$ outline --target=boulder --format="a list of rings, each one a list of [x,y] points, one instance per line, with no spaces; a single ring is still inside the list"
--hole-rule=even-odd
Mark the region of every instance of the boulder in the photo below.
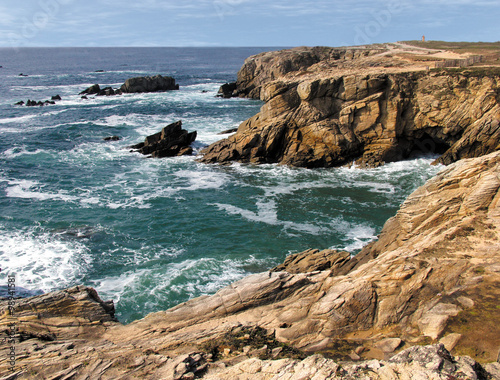
[[[123,93],[135,93],[156,92],[160,92],[174,90],[179,90],[179,85],[175,83],[175,79],[171,77],[164,77],[160,75],[157,75],[152,77],[148,76],[144,77],[138,77],[127,79],[120,89]]]
[[[144,142],[130,147],[145,155],[150,155],[156,158],[169,157],[185,155],[190,155],[194,152],[190,146],[195,140],[197,135],[197,131],[189,133],[187,130],[182,129],[182,121],[178,121],[165,127],[159,132],[146,138]]]
[[[80,93],[79,95],[83,95],[88,94],[88,95],[97,94],[101,91],[99,84],[95,84],[93,85],[81,92]]]
[[[113,88],[111,87],[106,87],[102,89],[97,93],[97,96],[106,96],[115,95],[115,92]]]
[[[118,136],[109,136],[102,139],[105,141],[118,141],[122,139]]]
[[[62,100],[61,96],[59,95],[54,95],[56,96],[52,96],[51,100],[55,101],[58,100]]]

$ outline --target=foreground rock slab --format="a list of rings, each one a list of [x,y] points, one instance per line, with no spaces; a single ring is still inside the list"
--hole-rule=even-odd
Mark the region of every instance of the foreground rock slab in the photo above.
[[[113,320],[111,305],[100,300],[90,288],[81,287],[17,301],[10,314],[7,301],[0,301],[0,329],[7,335],[13,325],[16,332],[16,370],[21,378],[99,378],[108,379],[131,378],[191,378],[204,375],[219,378],[271,378],[279,371],[289,371],[289,378],[308,378],[325,379],[333,376],[404,379],[403,373],[423,373],[422,378],[485,378],[478,363],[496,362],[500,345],[500,310],[498,306],[500,289],[500,151],[478,158],[462,160],[448,167],[413,193],[403,204],[397,214],[386,223],[379,238],[350,260],[330,260],[335,264],[326,269],[307,272],[302,268],[294,273],[283,271],[254,274],[218,291],[215,295],[196,298],[163,312],[155,313],[125,326]],[[267,360],[297,350],[306,354],[323,354],[334,361],[321,358]],[[453,358],[440,346],[422,353],[418,346],[442,341],[451,346]],[[253,346],[250,331],[263,331],[267,334],[259,338],[259,346]],[[0,362],[0,374],[8,374],[10,368],[6,360]],[[7,345],[0,345],[0,357],[6,358],[11,348]],[[321,250],[311,264],[322,263],[326,253]],[[490,364],[481,368],[498,374],[498,365]],[[343,364],[345,360],[364,361],[358,364]]]

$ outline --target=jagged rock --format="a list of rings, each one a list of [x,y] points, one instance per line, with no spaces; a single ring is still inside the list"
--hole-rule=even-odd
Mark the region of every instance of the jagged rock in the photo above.
[[[299,253],[290,255],[285,259],[284,263],[279,265],[271,270],[272,272],[285,271],[296,274],[297,273],[305,273],[317,271],[321,271],[329,269],[335,270],[340,268],[351,259],[351,254],[345,251],[341,252],[334,250],[325,250],[321,251],[317,249],[312,249]]]
[[[234,96],[238,96],[235,93],[237,86],[236,82],[231,82],[233,83],[227,83],[221,86],[218,92],[217,97],[230,98]]]
[[[106,87],[102,89],[97,93],[97,96],[109,96],[114,95],[116,94],[113,88],[111,87]]]
[[[134,93],[155,92],[159,92],[173,90],[178,90],[180,86],[175,83],[175,79],[171,77],[164,77],[160,75],[158,75],[151,77],[138,77],[127,79],[120,89],[124,93]]]
[[[105,141],[118,141],[122,139],[118,136],[109,136],[102,139]]]
[[[81,92],[80,93],[79,95],[83,95],[88,94],[88,95],[97,94],[101,91],[100,86],[97,84],[95,84],[93,85]]]
[[[54,95],[56,96],[52,96],[51,99],[51,100],[55,101],[56,100],[62,100],[61,96],[59,95]]]
[[[197,135],[197,131],[189,133],[187,130],[182,129],[182,121],[178,121],[163,128],[162,131],[150,136],[146,137],[145,142],[132,146],[132,149],[135,149],[145,155],[150,155],[157,158],[178,156],[185,155],[191,155],[193,151],[190,146],[195,140]]]
[[[16,105],[23,105],[26,103],[24,101],[20,101],[16,103],[14,104]]]
[[[484,155],[500,149],[500,104],[497,94],[500,90],[500,71],[494,68],[466,69],[454,71],[428,71],[414,63],[405,63],[387,55],[384,49],[361,49],[301,48],[262,54],[249,58],[239,72],[234,93],[266,101],[260,113],[241,124],[235,135],[211,145],[202,151],[202,161],[208,163],[236,161],[258,163],[277,163],[306,167],[326,167],[339,166],[356,160],[361,166],[376,166],[420,154],[442,154],[438,162],[449,164],[459,159]]]

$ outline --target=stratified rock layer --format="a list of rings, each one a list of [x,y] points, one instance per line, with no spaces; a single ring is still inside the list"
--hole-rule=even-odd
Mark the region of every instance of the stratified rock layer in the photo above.
[[[202,161],[208,163],[224,163],[234,161],[258,163],[277,163],[305,167],[329,167],[342,165],[357,160],[360,165],[374,166],[419,154],[441,154],[439,162],[448,164],[462,158],[477,157],[500,149],[500,70],[496,68],[475,68],[455,70],[426,70],[424,66],[393,57],[386,47],[378,49],[361,49],[302,48],[261,54],[248,59],[238,74],[238,80],[231,96],[243,96],[260,99],[266,103],[259,113],[241,124],[236,134],[211,145],[203,151]]]
[[[248,348],[236,353],[219,341],[230,332],[258,326],[267,330],[270,342],[278,341],[309,353],[322,352],[343,358],[362,359],[383,359],[372,372],[362,372],[369,378],[406,378],[402,373],[418,370],[433,371],[435,379],[458,377],[458,371],[474,369],[476,376],[481,370],[470,357],[452,360],[442,348],[430,349],[429,354],[405,351],[387,361],[393,355],[414,345],[441,341],[454,347],[452,353],[460,355],[469,354],[483,362],[496,361],[500,344],[498,300],[500,296],[500,151],[480,158],[462,160],[450,166],[417,190],[405,201],[397,215],[386,223],[379,239],[349,261],[333,250],[330,269],[306,272],[299,266],[296,275],[285,271],[254,274],[218,291],[215,295],[196,298],[166,311],[155,313],[125,326],[113,321],[111,305],[100,301],[93,290],[82,287],[17,301],[10,316],[7,301],[0,301],[0,327],[5,334],[13,323],[23,340],[16,343],[18,378],[93,378],[114,379],[123,377],[185,379],[204,374],[210,378],[230,378],[234,373],[219,366],[218,360],[241,372],[236,378],[249,378],[249,370],[264,379],[273,378],[274,372],[264,375],[267,369],[286,364],[296,379],[303,369],[317,374],[316,380],[329,378],[327,372],[337,370],[336,363],[317,357],[285,362],[244,361],[250,356],[268,352],[266,347],[256,350]],[[313,251],[312,262],[320,270],[326,253]],[[290,270],[306,258],[298,255],[287,261]],[[373,361],[349,367],[358,374]],[[8,357],[9,347],[4,345],[0,349],[0,357]],[[0,361],[0,373],[7,374],[7,361]],[[271,350],[271,355],[280,355],[277,347]],[[222,357],[218,359],[213,355],[217,350]],[[491,372],[499,369],[489,365]],[[464,378],[474,378],[472,372]]]

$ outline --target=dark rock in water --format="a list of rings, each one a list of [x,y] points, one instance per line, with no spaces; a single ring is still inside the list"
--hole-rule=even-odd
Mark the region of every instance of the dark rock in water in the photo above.
[[[217,134],[220,135],[221,135],[233,133],[237,132],[238,128],[234,128],[230,129],[223,131]]]
[[[182,129],[182,121],[178,121],[163,128],[162,131],[150,136],[146,137],[144,143],[140,143],[131,147],[131,148],[136,150],[145,155],[150,155],[157,158],[178,156],[185,155],[191,155],[193,151],[190,146],[195,140],[197,135],[197,131],[189,133],[187,130]]]
[[[109,136],[102,139],[105,141],[119,141],[121,138],[118,136]]]
[[[171,77],[164,77],[160,75],[157,75],[153,77],[138,77],[127,79],[124,84],[120,88],[123,93],[135,93],[156,92],[160,92],[179,89],[179,85],[175,83],[175,79]]]
[[[233,83],[227,83],[221,86],[218,92],[217,97],[230,98],[238,95],[233,93],[237,90],[237,86],[236,82],[231,82]]]
[[[95,73],[102,73],[106,71],[103,70],[96,70]]]
[[[21,73],[20,72],[19,76],[24,77],[28,77],[28,75]]]
[[[99,96],[106,96],[115,95],[115,92],[113,88],[111,87],[106,87],[102,89],[96,94]]]
[[[85,90],[80,93],[80,95],[87,94],[91,95],[92,94],[98,94],[101,90],[99,85],[98,84],[94,84]]]
[[[45,105],[46,105],[50,104],[52,105],[56,104],[55,101],[51,100],[49,100],[51,101],[47,100],[46,101],[42,103]]]
[[[24,101],[20,101],[16,103],[14,104],[16,105],[23,105],[26,103]]]
[[[84,96],[81,97],[81,99],[88,99],[88,97],[84,95]]]
[[[54,95],[56,96],[52,96],[51,100],[62,100],[61,96],[59,95]]]

